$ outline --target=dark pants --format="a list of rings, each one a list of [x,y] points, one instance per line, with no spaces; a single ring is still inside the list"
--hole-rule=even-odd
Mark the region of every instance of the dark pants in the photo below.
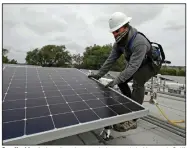
[[[160,68],[156,67],[152,67],[150,64],[146,64],[142,66],[139,69],[130,79],[123,83],[118,84],[118,86],[123,95],[124,95],[130,98],[140,104],[142,104],[144,99],[145,88],[144,85],[149,79],[157,74]],[[133,80],[133,84],[132,86],[133,90],[132,93],[127,83],[132,80]]]
[[[126,82],[118,84],[118,86],[122,94],[130,98],[140,104],[142,104],[144,100],[144,97],[145,89],[144,85],[147,81],[158,73],[160,69],[160,66],[157,66],[150,63],[147,63],[139,68],[135,74],[129,79]],[[130,88],[127,83],[132,80],[133,80],[133,86],[132,84],[133,89],[132,93],[130,89]],[[110,129],[111,127],[112,126],[108,126],[104,128],[106,129]],[[138,119],[133,119],[133,121],[136,121]]]
[[[139,68],[137,72],[129,79],[126,82],[118,84],[118,86],[123,95],[124,95],[130,98],[140,104],[142,104],[144,100],[145,87],[144,84],[151,78],[157,74],[160,69],[160,67],[154,65],[153,67],[150,63],[147,63]],[[132,84],[133,91],[131,92],[130,88],[127,83],[132,80],[133,80],[133,86]],[[133,121],[137,121],[137,119],[133,119]]]

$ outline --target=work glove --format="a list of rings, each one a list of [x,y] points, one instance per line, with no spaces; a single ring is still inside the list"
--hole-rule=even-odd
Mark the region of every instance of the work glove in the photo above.
[[[117,85],[122,82],[120,81],[119,77],[118,77],[116,78],[110,82],[106,85],[105,84],[105,88],[111,87],[112,88],[116,85]]]
[[[101,77],[96,74],[95,74],[88,75],[88,78],[93,78],[97,80],[101,78]]]
[[[109,82],[106,86],[105,84],[105,88],[111,87],[112,88],[116,85],[114,81]]]

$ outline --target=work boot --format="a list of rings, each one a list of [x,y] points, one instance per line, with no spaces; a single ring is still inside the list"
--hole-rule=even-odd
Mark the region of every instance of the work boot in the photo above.
[[[132,120],[130,121],[125,121],[125,122],[113,125],[113,129],[116,131],[121,132],[125,132],[131,129],[136,129],[137,127],[137,122]]]

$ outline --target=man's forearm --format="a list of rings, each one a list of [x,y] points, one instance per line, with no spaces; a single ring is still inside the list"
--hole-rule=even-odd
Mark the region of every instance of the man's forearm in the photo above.
[[[118,83],[124,82],[133,76],[136,71],[138,70],[142,63],[142,61],[143,61],[147,50],[147,46],[145,45],[141,45],[137,47],[136,46],[130,60],[128,65],[125,69],[125,70],[120,73],[119,75],[114,81],[115,84],[120,84]]]
[[[112,66],[120,56],[122,54],[117,50],[117,46],[115,45],[114,45],[112,50],[107,60],[105,61],[103,65],[99,70],[98,75],[101,77],[105,75],[111,68]]]
[[[99,69],[98,75],[101,77],[105,75],[111,68],[114,62],[115,61],[106,60],[102,67]]]

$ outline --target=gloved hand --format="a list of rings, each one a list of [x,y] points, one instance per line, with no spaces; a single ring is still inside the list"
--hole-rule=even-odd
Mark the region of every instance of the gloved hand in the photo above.
[[[111,88],[115,86],[116,85],[114,81],[109,82],[106,86],[105,84],[105,88],[111,87]]]
[[[101,77],[96,74],[95,74],[88,75],[88,78],[93,78],[97,80],[101,78]]]

